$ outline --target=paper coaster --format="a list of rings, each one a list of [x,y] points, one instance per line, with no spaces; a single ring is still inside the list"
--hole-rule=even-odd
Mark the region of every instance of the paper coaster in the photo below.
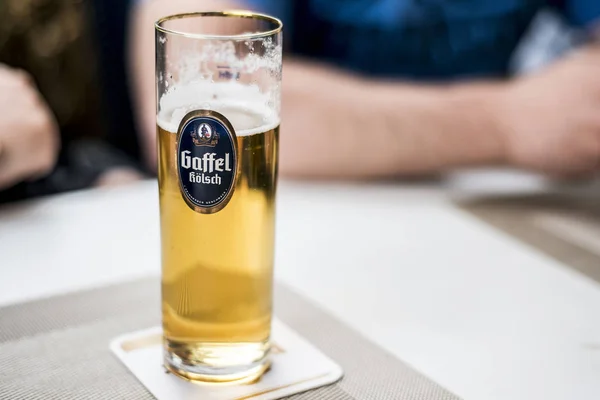
[[[165,371],[162,362],[162,329],[157,327],[135,332],[117,337],[110,344],[111,349],[145,387],[159,400],[186,400],[190,399],[225,400],[248,399],[259,400],[268,400],[277,399],[330,384],[339,380],[343,374],[341,367],[280,321],[274,318],[272,326],[273,349],[271,353],[272,367],[258,382],[252,384],[228,386],[200,385],[188,382]]]

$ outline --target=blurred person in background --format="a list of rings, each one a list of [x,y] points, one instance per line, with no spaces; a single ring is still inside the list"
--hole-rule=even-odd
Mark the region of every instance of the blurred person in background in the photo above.
[[[0,203],[41,195],[95,186],[120,184],[141,178],[144,174],[137,165],[138,148],[137,138],[129,104],[124,60],[125,26],[128,15],[128,2],[119,0],[2,0],[0,4]]]
[[[135,92],[134,99],[145,158],[151,169],[156,166],[154,76],[154,41],[153,22],[164,15],[190,11],[236,9],[250,9],[274,14],[284,21],[285,50],[281,155],[281,173],[298,177],[356,179],[424,175],[459,167],[491,165],[518,167],[560,177],[589,175],[598,170],[600,155],[600,46],[591,40],[595,22],[600,15],[600,0],[295,0],[148,0],[140,1],[133,15],[131,31],[131,69]],[[550,6],[590,38],[586,43],[559,61],[538,72],[518,77],[509,77],[510,59],[537,13]]]

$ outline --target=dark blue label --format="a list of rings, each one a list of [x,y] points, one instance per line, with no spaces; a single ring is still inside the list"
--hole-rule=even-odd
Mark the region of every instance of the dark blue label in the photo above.
[[[201,110],[188,113],[181,123],[178,134],[177,151],[178,177],[183,198],[190,207],[199,213],[213,213],[221,210],[229,201],[234,191],[237,172],[237,145],[235,132],[228,120],[222,115],[214,111]]]

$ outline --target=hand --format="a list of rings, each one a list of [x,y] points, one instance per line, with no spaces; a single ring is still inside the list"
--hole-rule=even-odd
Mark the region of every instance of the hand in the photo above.
[[[590,46],[575,52],[571,55],[537,74],[520,78],[506,88],[501,95],[497,124],[501,127],[508,160],[511,164],[524,168],[535,170],[559,177],[569,177],[584,176],[599,170],[600,160],[600,46]]]
[[[55,163],[58,151],[59,136],[56,122],[48,107],[38,92],[29,75],[24,72],[13,69],[0,64],[0,189],[11,185],[25,179],[29,179],[41,176],[51,170]]]

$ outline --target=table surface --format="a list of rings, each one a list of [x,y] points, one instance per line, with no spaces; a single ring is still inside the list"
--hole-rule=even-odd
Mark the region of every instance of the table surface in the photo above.
[[[402,185],[398,184],[354,185],[313,184],[282,182],[278,195],[276,278],[292,287],[377,344],[466,400],[524,399],[600,399],[600,285],[586,277],[454,207],[449,199],[458,187],[461,194],[474,185],[487,191],[490,179],[455,179],[452,185]],[[157,182],[148,181],[126,187],[78,192],[0,208],[0,306],[71,291],[160,274]],[[543,183],[531,177],[503,179],[503,175],[495,175],[496,190],[543,190]]]

